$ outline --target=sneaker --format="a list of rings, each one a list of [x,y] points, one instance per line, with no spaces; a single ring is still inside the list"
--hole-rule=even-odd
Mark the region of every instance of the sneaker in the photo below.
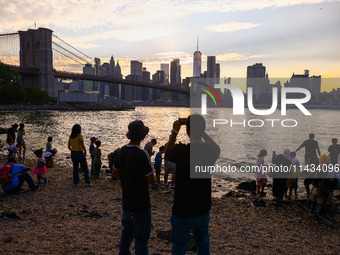
[[[4,215],[4,219],[10,221],[16,221],[20,219],[21,218],[17,216],[16,213],[12,212],[8,212]]]
[[[91,183],[87,183],[86,182],[85,187],[92,187],[94,185]]]
[[[44,179],[44,184],[46,185],[48,182],[49,181],[47,177]]]
[[[171,186],[170,189],[172,191],[176,190],[175,189],[175,186]]]

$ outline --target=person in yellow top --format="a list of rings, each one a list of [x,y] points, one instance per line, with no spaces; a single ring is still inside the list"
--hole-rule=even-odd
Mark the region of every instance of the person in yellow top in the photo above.
[[[71,152],[71,157],[73,164],[73,186],[77,186],[79,182],[79,164],[82,169],[83,170],[86,184],[88,187],[92,186],[90,182],[89,175],[89,171],[87,166],[86,157],[86,150],[84,144],[83,137],[81,134],[81,127],[79,124],[75,124],[72,128],[72,130],[68,143],[68,148]]]

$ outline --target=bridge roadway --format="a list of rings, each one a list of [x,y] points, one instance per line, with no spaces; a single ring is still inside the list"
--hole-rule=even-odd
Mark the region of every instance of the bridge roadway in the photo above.
[[[158,89],[189,95],[190,93],[189,89],[186,89],[178,87],[173,87],[159,84],[155,83],[142,82],[111,77],[105,76],[100,76],[87,74],[68,72],[54,70],[54,74],[55,78],[66,79],[84,80],[88,80],[102,82],[118,84],[122,84],[135,86],[147,88]],[[11,67],[21,73],[32,74],[39,74],[39,68],[32,68],[24,67],[13,65]]]
[[[88,80],[94,81],[111,83],[137,86],[147,88],[159,89],[164,90],[181,93],[184,94],[190,94],[190,93],[189,89],[185,89],[178,87],[174,87],[163,85],[158,84],[156,83],[142,82],[131,80],[117,78],[113,77],[103,76],[92,75],[88,74],[76,73],[69,72],[55,71],[55,74],[54,74],[56,78],[67,79]]]

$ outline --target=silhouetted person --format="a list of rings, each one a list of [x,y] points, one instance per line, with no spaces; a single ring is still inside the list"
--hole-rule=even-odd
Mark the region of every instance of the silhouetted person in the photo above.
[[[149,129],[141,120],[132,121],[128,126],[128,130],[127,137],[130,141],[127,145],[123,146],[119,151],[113,167],[113,176],[121,179],[122,193],[122,205],[123,209],[122,220],[121,220],[123,228],[119,248],[119,254],[123,255],[127,254],[131,254],[130,249],[132,240],[135,239],[135,254],[148,254],[148,242],[151,230],[151,207],[149,191],[149,184],[155,184],[154,168],[151,164],[149,155],[146,151],[140,148],[140,144],[148,133]]]
[[[10,145],[14,144],[15,142],[16,134],[14,133],[16,133],[18,128],[18,124],[14,123],[16,124],[11,125],[13,126],[7,130],[7,138],[6,142]]]
[[[311,158],[312,157],[317,157],[321,155],[318,144],[319,143],[315,140],[314,139],[315,135],[312,133],[310,134],[309,135],[309,139],[304,141],[295,152],[297,152],[302,148],[304,147],[305,149],[305,163],[307,166],[308,162],[307,155],[309,152]]]
[[[175,144],[176,137],[181,128],[181,124],[180,120],[176,120],[173,124],[173,129],[168,144],[168,148],[166,152],[167,159],[176,164],[176,182],[171,220],[172,226],[172,235],[173,241],[172,254],[185,254],[191,230],[193,231],[197,247],[198,254],[210,254],[208,226],[209,225],[211,202],[211,177],[210,173],[201,173],[195,178],[192,176],[195,166],[214,166],[217,159],[220,153],[220,148],[205,132],[205,121],[203,117],[199,115],[190,115],[186,122],[186,130],[187,134],[190,138],[190,144]]]
[[[282,171],[280,172],[274,172],[272,176],[273,176],[273,187],[272,189],[275,200],[279,202],[283,200],[284,195],[287,191],[286,181],[289,173],[286,173]],[[288,167],[288,170],[291,164],[292,164],[291,153],[289,149],[285,149],[282,154],[276,155],[275,151],[274,153],[273,151],[272,163],[276,165],[277,166]]]
[[[152,139],[151,141],[145,144],[144,149],[145,150],[147,151],[150,157],[154,155],[153,146],[157,144],[157,143],[156,139]]]
[[[332,145],[329,146],[328,150],[330,158],[330,163],[334,165],[337,164],[338,164],[338,157],[340,153],[340,145],[336,143],[339,141],[335,138],[333,138],[332,141]]]

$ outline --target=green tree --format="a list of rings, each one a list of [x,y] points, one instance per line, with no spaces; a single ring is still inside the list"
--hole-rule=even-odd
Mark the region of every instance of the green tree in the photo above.
[[[21,82],[20,80],[19,73],[11,68],[11,67],[5,64],[0,62],[0,88],[4,87],[5,86],[11,86],[11,85],[19,87],[21,86]]]
[[[21,83],[19,73],[13,69],[9,66],[0,62],[0,104],[28,104],[26,103],[35,104],[43,104],[51,101],[47,94],[43,90],[34,87],[30,88],[24,88]]]

